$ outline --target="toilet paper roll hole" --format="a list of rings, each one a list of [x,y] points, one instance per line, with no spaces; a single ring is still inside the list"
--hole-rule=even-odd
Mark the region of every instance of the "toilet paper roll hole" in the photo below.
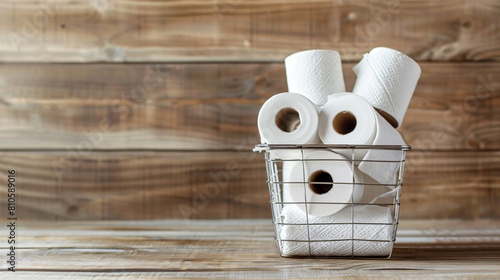
[[[339,113],[334,117],[332,124],[335,131],[340,134],[343,135],[347,134],[351,132],[355,129],[357,122],[356,118],[351,112],[345,111],[343,111]]]
[[[309,187],[314,193],[318,194],[322,194],[326,193],[332,189],[333,185],[333,179],[331,175],[327,172],[323,170],[319,170],[315,172],[309,177]],[[327,183],[331,183],[332,184],[327,184]],[[324,183],[326,184],[321,184]]]
[[[285,132],[289,133],[294,131],[298,128],[301,123],[300,116],[298,112],[295,109],[287,107],[282,109],[277,113],[275,118],[275,122],[278,128]]]

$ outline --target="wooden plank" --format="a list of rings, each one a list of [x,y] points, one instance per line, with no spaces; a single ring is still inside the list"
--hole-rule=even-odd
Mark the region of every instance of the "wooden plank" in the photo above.
[[[72,220],[185,219],[270,218],[269,197],[263,156],[246,151],[192,152],[94,152],[85,154],[58,152],[0,152],[0,169],[5,179],[7,170],[14,169],[18,172],[19,216],[28,220]],[[402,199],[400,217],[416,219],[463,219],[500,218],[500,190],[499,186],[500,152],[421,152],[413,151],[408,153]],[[0,180],[0,196],[6,193],[5,182]],[[5,202],[0,200],[0,207],[6,207]]]
[[[329,278],[397,279],[417,278],[440,279],[494,279],[500,275],[500,238],[498,221],[483,220],[475,221],[416,221],[408,220],[401,223],[392,258],[388,261],[364,259],[300,259],[279,257],[273,237],[274,233],[268,220],[240,220],[194,221],[163,220],[159,221],[53,222],[35,223],[23,223],[17,230],[27,241],[18,247],[17,254],[23,261],[19,263],[16,279],[32,279],[37,278],[63,279],[67,277],[86,279],[97,276],[101,279],[164,278],[178,277],[182,279],[195,278],[259,279],[266,278],[280,279]],[[404,241],[407,236],[411,238],[415,236],[424,239],[429,237],[434,241],[420,242]],[[12,279],[10,272],[1,272],[0,279]]]
[[[409,218],[418,218],[422,217],[440,219],[449,217],[466,219],[489,218],[499,217],[500,213],[499,208],[493,205],[500,203],[500,188],[493,183],[499,179],[500,161],[494,159],[495,155],[499,155],[499,151],[491,152],[487,151],[481,152],[448,152],[426,151],[413,151],[408,153],[408,159],[405,168],[405,175],[403,197],[401,208],[402,217]]]
[[[481,279],[490,280],[499,277],[498,272],[485,272],[481,271],[469,272],[459,272],[453,273],[441,270],[425,271],[412,270],[411,272],[400,272],[399,270],[378,272],[371,270],[368,275],[365,271],[357,272],[354,269],[348,272],[329,270],[325,271],[318,269],[319,270],[306,272],[274,271],[237,271],[185,272],[160,272],[156,271],[146,272],[130,272],[128,271],[118,272],[28,272],[22,271],[16,272],[16,279],[22,280],[41,279],[52,279],[56,280],[63,279],[98,279],[102,280],[111,279],[127,280],[132,279],[184,279],[188,280],[193,279],[265,279],[269,278],[276,279],[351,279],[356,277],[366,279],[378,279],[383,280],[388,278],[395,279],[421,278],[430,279]],[[0,279],[11,279],[12,276],[6,272],[0,272]]]
[[[269,216],[269,197],[266,186],[263,160],[249,151],[244,153],[234,152],[99,152],[79,153],[74,151],[53,153],[39,152],[15,153],[2,153],[1,166],[8,169],[15,169],[18,174],[19,215],[26,219],[54,220],[63,219],[81,219],[86,220],[121,219],[196,218],[245,218]],[[0,193],[6,194],[6,188],[1,188]],[[261,190],[254,192],[257,187]]]
[[[410,0],[395,1],[369,0],[331,1],[327,0],[307,1],[303,0],[287,1],[242,0],[224,1],[141,1],[137,0],[99,1],[65,1],[20,0],[0,2],[0,62],[109,62],[184,61],[280,61],[289,54],[301,50],[315,48],[337,49],[341,51],[343,58],[350,61],[359,59],[363,53],[382,45],[398,49],[420,60],[486,60],[499,58],[499,7],[496,1],[436,1],[428,0],[415,2]]]
[[[272,63],[224,64],[91,64],[79,65],[69,64],[27,65],[5,64],[0,67],[0,148],[64,149],[68,146],[75,150],[78,145],[88,146],[92,149],[137,149],[141,148],[194,150],[249,149],[259,142],[256,120],[260,106],[270,96],[287,90],[283,63]],[[400,130],[406,141],[416,149],[429,150],[491,150],[500,149],[500,98],[499,63],[421,63],[422,75],[406,117]],[[351,69],[354,63],[345,63],[343,68],[348,90],[352,89],[355,77]]]
[[[235,240],[258,236],[267,238],[274,236],[271,223],[266,219],[250,219],[194,220],[188,221],[176,219],[166,220],[130,220],[124,221],[118,220],[98,221],[94,220],[88,221],[26,221],[20,224],[21,230],[29,231],[33,238],[26,238],[23,248],[42,248],[52,241],[42,237],[50,234],[54,237],[66,237],[55,248],[70,248],[75,245],[71,243],[83,237],[89,237],[80,243],[78,247],[87,248],[94,246],[101,248],[110,248],[122,244],[119,238],[112,240],[108,243],[98,243],[91,237],[105,236],[124,237],[128,243],[143,237],[132,233],[141,232],[151,238],[163,236],[167,242],[170,238],[175,239],[177,232],[186,230],[199,232],[200,236],[207,238],[212,237],[216,238],[224,236],[234,238]],[[500,225],[498,220],[485,219],[473,220],[427,219],[401,219],[398,229],[397,244],[413,244],[420,243],[424,245],[434,243],[438,239],[442,239],[443,243],[454,243],[469,244],[473,241],[465,239],[471,237],[482,238],[481,242],[498,242],[500,237]],[[66,230],[52,232],[53,227],[59,223],[62,224]],[[185,239],[196,239],[198,236],[190,237],[186,236]],[[225,234],[220,234],[221,230]]]
[[[125,245],[132,247],[151,245],[155,243],[159,245],[167,245],[178,238],[178,232],[183,231],[198,232],[198,236],[185,236],[183,240],[195,240],[201,237],[208,239],[229,238],[233,240],[244,240],[252,237],[257,242],[256,237],[263,238],[259,241],[265,243],[267,238],[275,238],[271,223],[266,219],[228,219],[224,220],[151,220],[129,221],[60,221],[64,227],[64,231],[54,231],[54,222],[27,221],[21,222],[20,231],[29,231],[30,237],[23,238],[22,249],[39,249],[49,247],[59,249],[77,248],[84,249],[115,249]],[[396,247],[403,247],[418,244],[423,247],[427,246],[432,247],[434,243],[451,244],[464,247],[474,243],[500,243],[500,231],[499,222],[494,220],[448,220],[444,219],[434,220],[414,220],[402,219],[398,228]],[[50,235],[53,239],[46,239]]]

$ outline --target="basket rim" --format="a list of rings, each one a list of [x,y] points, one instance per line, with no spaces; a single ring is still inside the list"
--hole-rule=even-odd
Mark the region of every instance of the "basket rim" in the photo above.
[[[338,144],[334,145],[324,144],[270,144],[264,143],[262,144],[257,144],[254,149],[251,150],[254,152],[258,152],[267,151],[275,149],[366,149],[389,150],[396,150],[407,151],[411,150],[411,145],[358,145]]]

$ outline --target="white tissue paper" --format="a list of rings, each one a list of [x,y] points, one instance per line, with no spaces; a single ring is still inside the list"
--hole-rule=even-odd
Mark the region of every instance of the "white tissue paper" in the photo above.
[[[370,176],[361,171],[357,166],[355,172],[358,172],[358,176],[362,177],[364,189],[363,187],[363,194],[359,201],[361,203],[386,204],[393,204],[395,195],[394,194],[394,187],[389,185],[384,185],[379,182]]]
[[[281,93],[271,97],[264,103],[259,112],[258,119],[258,127],[262,143],[273,144],[313,144],[320,143],[320,139],[317,135],[318,119],[318,108],[304,96],[294,93]],[[296,158],[300,156],[300,151],[295,151],[277,150],[272,154],[278,157],[286,157],[288,156]]]
[[[328,144],[370,145],[374,142],[377,131],[376,118],[375,116],[376,112],[370,104],[360,96],[350,93],[337,93],[328,97],[328,102],[322,107],[319,117],[319,121],[318,134],[323,143]],[[355,160],[362,160],[368,151],[364,149],[355,149],[354,154]],[[352,160],[352,150],[348,149],[340,149],[335,151],[342,154],[348,159]]]
[[[320,112],[318,134],[324,144],[371,145],[404,145],[405,143],[398,131],[393,127],[377,112],[373,108],[369,103],[360,96],[350,93],[338,93],[328,97],[328,103],[324,105]],[[383,184],[394,185],[396,181],[401,159],[401,151],[397,150],[378,150],[373,149],[358,149],[354,150],[354,156],[355,164],[360,164],[358,169],[379,183]],[[352,150],[348,149],[337,149],[334,151],[340,153],[350,161],[352,158]]]
[[[288,87],[288,91],[298,93],[304,95],[314,103],[318,105],[326,104],[328,95],[339,92],[345,92],[345,88],[340,55],[338,52],[331,50],[308,50],[295,53],[289,56],[285,60],[285,64]]]
[[[380,184],[395,185],[397,181],[398,174],[402,153],[400,150],[379,150],[371,148],[358,166],[359,170],[374,179]],[[405,142],[397,130],[393,127],[377,112],[375,112],[376,120],[376,126],[377,126],[375,138],[372,144],[375,145],[405,145]]]
[[[353,90],[354,93],[363,97],[376,108],[380,110],[381,114],[388,120],[390,124],[396,128],[400,126],[402,122],[412,96],[421,73],[421,69],[417,63],[409,57],[398,51],[387,48],[380,47],[372,49],[368,54],[364,54],[363,58],[353,69],[357,77]]]
[[[325,216],[334,214],[342,209],[349,203],[359,201],[363,194],[362,177],[355,172],[354,173],[350,163],[342,155],[326,150],[324,151],[315,151],[306,153],[304,157],[305,161],[293,162],[288,162],[284,172],[283,196],[286,202],[293,202],[301,210],[315,216]],[[333,184],[327,184],[302,183],[305,182],[330,182]],[[307,204],[307,210],[305,202],[310,203],[320,202],[325,204]],[[328,188],[325,190],[320,190],[324,187]]]
[[[289,179],[292,171],[293,166],[297,163],[296,162],[288,161],[284,161],[282,167],[282,176],[283,180],[280,181],[285,181]],[[289,190],[290,188],[290,186],[288,184],[287,186],[283,186],[282,189],[283,202],[291,202],[292,200],[292,198]],[[285,178],[287,178],[287,179],[283,179]]]
[[[281,220],[285,225],[279,226],[278,233],[281,240],[297,240],[295,241],[280,241],[282,256],[309,256],[309,251],[312,256],[359,256],[384,257],[390,255],[392,248],[392,242],[387,241],[391,241],[393,229],[393,220],[390,208],[377,206],[356,206],[354,210],[350,207],[344,209],[331,216],[321,217],[309,215],[307,218],[305,213],[296,207],[290,205],[284,207],[281,214]],[[297,242],[306,240],[320,241],[322,242]],[[345,240],[348,239],[364,239],[363,241],[357,240]],[[366,224],[349,224],[353,222],[356,223],[368,223]],[[348,223],[346,224],[332,224],[330,223]],[[305,224],[308,222],[310,226],[298,224]],[[328,240],[341,240],[339,241],[326,241]],[[372,225],[375,223],[379,225]]]

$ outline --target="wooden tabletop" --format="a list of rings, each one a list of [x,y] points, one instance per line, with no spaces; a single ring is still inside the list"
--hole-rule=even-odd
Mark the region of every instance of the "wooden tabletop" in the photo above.
[[[0,279],[122,279],[192,278],[255,279],[309,278],[313,279],[337,277],[367,279],[408,278],[455,279],[500,279],[500,221],[455,221],[447,220],[425,221],[401,221],[392,257],[390,260],[281,258],[278,254],[270,220],[205,220],[199,221],[161,220],[154,221],[48,222],[50,223],[19,221],[17,230],[18,246],[16,253],[18,260],[17,271],[13,273],[6,271],[7,264],[3,260]],[[3,257],[8,245],[4,241],[1,247]]]

